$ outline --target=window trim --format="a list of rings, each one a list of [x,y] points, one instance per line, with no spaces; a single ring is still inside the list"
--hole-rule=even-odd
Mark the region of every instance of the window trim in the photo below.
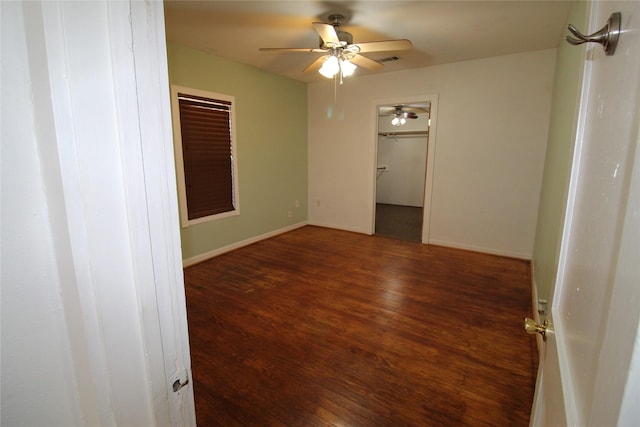
[[[235,97],[228,95],[205,91],[187,87],[175,85],[171,85],[171,99],[173,126],[173,132],[174,148],[176,164],[176,172],[180,218],[182,228],[204,223],[220,219],[239,215],[240,211],[238,177],[238,162],[236,130]],[[215,99],[230,102],[230,125],[232,169],[232,184],[233,210],[190,220],[188,217],[188,210],[185,179],[183,150],[180,120],[180,111],[179,106],[178,93],[200,97]]]

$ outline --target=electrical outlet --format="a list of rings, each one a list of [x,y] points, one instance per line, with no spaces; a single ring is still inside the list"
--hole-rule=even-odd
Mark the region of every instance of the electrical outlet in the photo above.
[[[295,204],[294,202],[295,208],[299,208],[300,207],[300,203],[299,200],[295,200]]]
[[[288,211],[288,218],[292,218],[292,211]]]

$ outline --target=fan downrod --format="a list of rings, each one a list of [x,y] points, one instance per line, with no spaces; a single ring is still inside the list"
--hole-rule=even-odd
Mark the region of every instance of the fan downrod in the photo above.
[[[337,28],[341,26],[344,19],[344,16],[340,14],[332,14],[328,16],[328,19],[333,27],[337,29]]]
[[[347,45],[353,44],[353,37],[351,33],[344,31],[342,31],[338,28],[344,23],[344,16],[340,14],[330,14],[327,19],[329,21],[328,24],[333,26],[340,42],[343,42],[343,47]],[[324,47],[322,39],[319,46]]]

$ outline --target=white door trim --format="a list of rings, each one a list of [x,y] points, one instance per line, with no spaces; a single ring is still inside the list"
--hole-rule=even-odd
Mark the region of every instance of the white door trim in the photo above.
[[[36,121],[47,164],[53,163],[47,187],[56,193],[61,206],[56,220],[59,264],[63,285],[62,297],[74,370],[69,376],[68,389],[78,397],[84,423],[107,425],[196,425],[191,376],[171,129],[163,8],[162,2],[113,2],[107,0],[92,2],[24,2],[25,24],[37,112]],[[175,393],[171,387],[176,378],[187,385]]]
[[[157,357],[154,363],[164,362],[163,375],[165,388],[161,394],[168,393],[171,426],[196,426],[191,366],[182,261],[173,140],[163,6],[161,2],[147,2],[130,1],[131,25],[138,100],[137,111],[139,122],[141,157],[144,179],[145,203],[140,199],[139,209],[147,211],[148,236],[144,236],[144,242],[148,237],[154,280],[146,290],[146,297],[157,303],[158,319],[148,318],[149,330],[158,327],[154,322],[159,321],[163,358]],[[176,393],[172,388],[176,381],[183,385]]]
[[[378,108],[385,105],[431,102],[430,123],[428,141],[425,177],[422,237],[422,243],[429,244],[431,208],[431,202],[432,198],[436,148],[437,123],[438,101],[438,94],[427,94],[407,97],[390,98],[374,100],[372,104],[373,124],[374,122],[376,127],[373,142],[374,145],[373,154],[374,152],[371,178],[373,191],[372,196],[372,215],[370,221],[370,234],[375,234],[376,189],[377,164],[378,156],[377,150],[378,142]]]

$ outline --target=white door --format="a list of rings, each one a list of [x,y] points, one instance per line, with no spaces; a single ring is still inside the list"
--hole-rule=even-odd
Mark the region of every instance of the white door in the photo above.
[[[592,2],[589,14],[590,27],[582,32],[593,33],[604,25],[612,12],[622,12],[622,32],[615,56],[606,56],[601,46],[592,43],[587,49],[584,80],[577,135],[558,270],[550,317],[552,331],[543,347],[531,425],[538,426],[615,426],[640,425],[640,340],[638,328],[640,316],[640,153],[637,146],[640,127],[640,3],[636,1]]]

